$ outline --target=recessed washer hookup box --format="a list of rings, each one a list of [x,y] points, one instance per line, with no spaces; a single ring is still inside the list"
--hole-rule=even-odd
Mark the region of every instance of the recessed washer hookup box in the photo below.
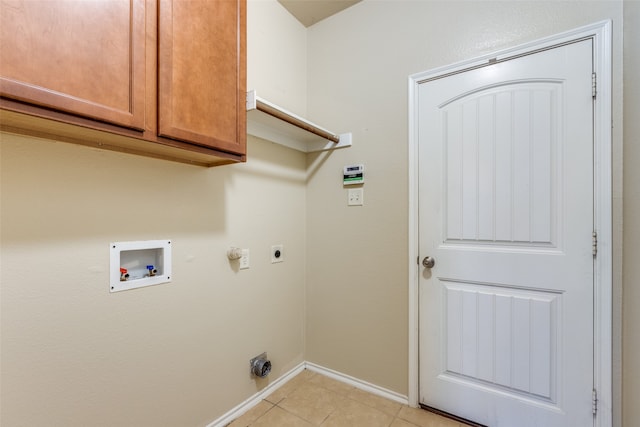
[[[110,242],[110,293],[171,282],[171,239],[161,240],[122,242]]]

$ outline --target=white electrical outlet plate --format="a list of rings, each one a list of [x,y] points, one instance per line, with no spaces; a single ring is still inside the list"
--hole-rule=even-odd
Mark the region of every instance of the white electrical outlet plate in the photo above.
[[[283,246],[284,245],[280,244],[279,245],[275,245],[271,246],[271,261],[272,263],[276,263],[283,262],[284,258]]]
[[[249,249],[242,249],[242,255],[240,259],[240,264],[239,269],[248,269],[250,266],[250,254]]]
[[[348,205],[351,206],[362,206],[363,204],[363,189],[361,188],[356,188],[354,189],[349,189],[348,192]]]

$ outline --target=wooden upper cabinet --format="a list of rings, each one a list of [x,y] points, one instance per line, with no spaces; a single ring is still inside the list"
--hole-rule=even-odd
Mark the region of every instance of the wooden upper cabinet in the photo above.
[[[160,136],[185,141],[244,155],[246,147],[246,0],[160,0],[159,9],[158,91],[159,95],[158,120]]]
[[[206,165],[226,164],[246,160],[246,0],[0,0],[0,129],[27,133],[128,152]]]
[[[0,6],[0,91],[3,97],[39,106],[134,129],[143,129],[145,117],[145,0],[96,0],[88,1],[68,0],[44,1],[24,0],[1,0]]]

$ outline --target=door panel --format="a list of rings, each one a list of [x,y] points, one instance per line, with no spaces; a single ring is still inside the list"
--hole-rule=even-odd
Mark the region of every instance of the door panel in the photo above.
[[[161,0],[159,12],[159,135],[166,137],[186,141],[238,154],[246,153],[246,1],[242,0]]]
[[[501,85],[480,91],[471,96],[466,96],[441,107],[446,135],[444,145],[446,192],[445,218],[447,231],[445,242],[469,241],[552,244],[557,213],[557,195],[552,193],[557,187],[555,180],[558,176],[558,145],[560,129],[555,114],[562,102],[559,83],[534,82]]]
[[[419,236],[421,256],[435,257],[435,267],[423,271],[420,286],[420,402],[490,426],[586,426],[592,424],[591,404],[593,349],[593,258],[591,252],[591,235],[593,231],[593,153],[591,75],[591,40],[587,40],[422,83],[419,88]]]
[[[145,5],[143,0],[49,1],[1,0],[0,5],[0,29],[3,42],[0,52],[0,93],[5,97],[136,129],[143,129],[145,116],[144,105],[145,87]]]
[[[557,341],[556,333],[562,326],[558,322],[561,317],[562,295],[554,292],[536,292],[505,287],[497,284],[483,284],[442,280],[446,308],[445,331],[448,338],[443,369],[456,380],[492,389],[497,392],[510,392],[530,394],[553,403],[558,395],[554,379],[558,362],[556,355],[562,351],[562,343]]]

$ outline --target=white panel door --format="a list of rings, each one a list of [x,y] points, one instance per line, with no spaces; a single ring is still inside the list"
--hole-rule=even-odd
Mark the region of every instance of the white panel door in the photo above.
[[[593,151],[592,40],[586,40],[420,83],[418,104],[419,178],[419,257],[433,256],[435,265],[420,272],[420,403],[493,427],[581,427],[593,425],[591,406],[593,383]]]

